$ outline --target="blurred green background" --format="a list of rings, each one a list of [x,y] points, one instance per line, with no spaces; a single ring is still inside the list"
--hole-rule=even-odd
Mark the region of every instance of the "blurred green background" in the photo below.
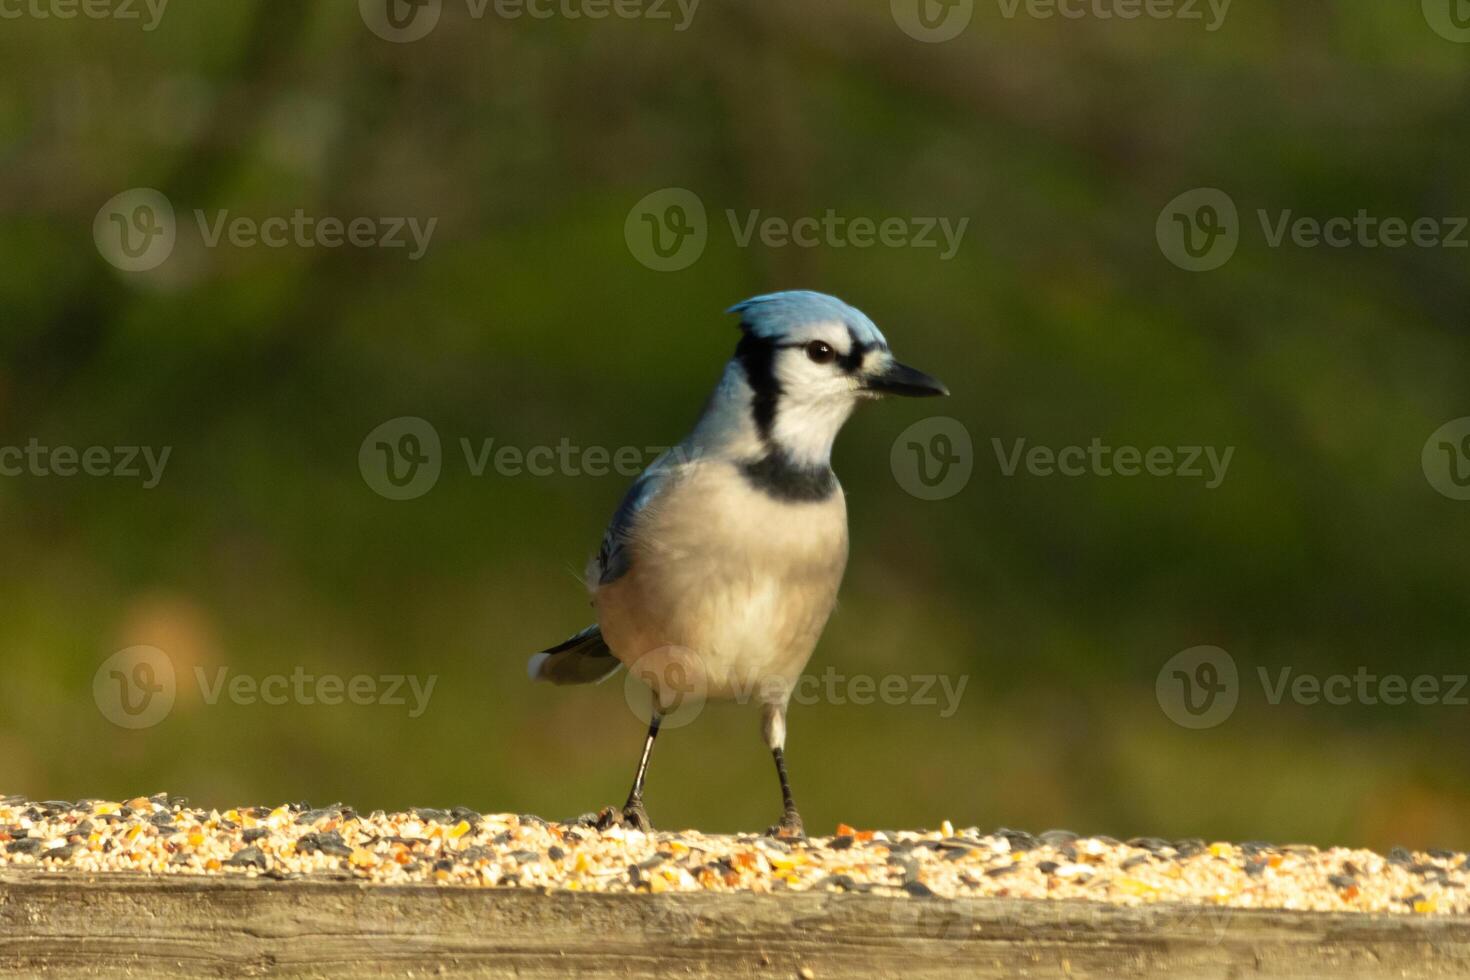
[[[26,474],[0,478],[0,790],[41,798],[122,797],[164,790],[210,805],[307,799],[368,808],[455,804],[564,817],[622,801],[644,731],[617,679],[597,688],[530,686],[525,657],[591,621],[577,576],[629,481],[624,476],[471,474],[458,444],[667,446],[688,430],[738,336],[723,308],[761,290],[801,286],[836,293],[872,315],[903,358],[944,378],[951,400],[865,407],[839,440],[835,463],[848,494],[853,550],[842,599],[810,670],[969,678],[957,712],[919,704],[820,704],[793,708],[787,749],[808,828],[938,824],[1410,846],[1465,845],[1470,803],[1459,752],[1470,740],[1470,706],[1269,704],[1255,672],[1453,674],[1467,670],[1470,505],[1435,492],[1419,461],[1431,432],[1469,411],[1466,249],[1270,246],[1255,215],[1446,217],[1470,213],[1470,47],[1435,33],[1419,4],[1236,3],[1216,30],[1185,19],[1038,18],[983,0],[956,39],[928,44],[905,33],[888,3],[704,2],[690,20],[473,17],[465,0],[446,0],[434,32],[412,44],[384,41],[349,2],[178,0],[156,22],[21,15],[0,22],[0,446],[172,446],[162,481]],[[714,706],[657,745],[647,799],[656,825],[759,829],[778,816],[778,792],[752,707]],[[438,218],[429,252],[415,263],[401,249],[204,246],[193,213]],[[1002,475],[990,440],[1057,446],[1235,446],[1227,480]],[[281,673],[437,676],[427,712],[385,705],[205,704],[194,668],[260,677]],[[794,217],[970,217],[954,259],[923,248],[738,245],[724,212]],[[1161,711],[1154,682],[1171,655],[1203,643],[1226,648],[1240,668],[1239,707],[1218,727],[1190,731]],[[960,419],[974,438],[974,478],[946,500],[916,500],[890,471],[890,448],[903,429],[935,413]],[[159,189],[178,211],[176,248],[156,270],[126,273],[103,261],[92,225],[104,201],[138,186]],[[1177,269],[1154,238],[1161,208],[1197,186],[1224,189],[1240,208],[1239,251],[1211,273]],[[174,710],[142,731],[114,726],[94,700],[93,676],[112,653],[142,643],[166,650],[180,677]],[[442,477],[417,500],[386,500],[358,471],[366,434],[400,415],[426,418],[444,440]],[[664,273],[642,265],[623,233],[631,207],[665,186],[691,189],[709,211],[708,247],[688,268]]]

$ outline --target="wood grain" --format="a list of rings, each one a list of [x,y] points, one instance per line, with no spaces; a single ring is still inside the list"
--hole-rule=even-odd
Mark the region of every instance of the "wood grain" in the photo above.
[[[245,879],[22,873],[0,872],[0,975],[361,977],[389,975],[508,977],[796,977],[803,967],[819,978],[936,978],[1144,976],[1193,977],[1470,977],[1470,918],[1257,911],[1175,906],[1122,907],[1069,902],[913,899],[851,894],[590,894],[504,889],[368,886],[346,881]]]

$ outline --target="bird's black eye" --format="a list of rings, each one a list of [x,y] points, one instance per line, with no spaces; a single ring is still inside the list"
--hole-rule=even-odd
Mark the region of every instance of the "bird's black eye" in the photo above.
[[[826,343],[818,340],[814,340],[808,343],[805,348],[807,354],[810,360],[818,364],[827,364],[832,362],[836,356],[834,349]]]

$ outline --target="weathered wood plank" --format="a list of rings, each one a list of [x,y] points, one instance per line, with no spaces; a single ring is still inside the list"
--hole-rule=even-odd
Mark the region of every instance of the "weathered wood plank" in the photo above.
[[[63,875],[0,873],[0,975],[361,977],[394,974],[500,977],[785,977],[808,967],[817,977],[889,977],[920,978],[1146,976],[1193,977],[1470,977],[1470,919],[1154,906],[1131,908],[1070,902],[910,899],[851,894],[590,894],[503,889],[367,886],[355,882]]]

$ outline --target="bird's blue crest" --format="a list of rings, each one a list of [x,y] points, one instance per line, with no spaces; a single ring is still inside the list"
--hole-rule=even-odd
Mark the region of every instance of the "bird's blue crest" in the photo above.
[[[836,297],[810,290],[791,290],[753,297],[731,307],[727,312],[741,315],[740,328],[755,337],[774,339],[785,336],[805,325],[825,321],[835,321],[846,325],[857,341],[867,346],[887,346],[886,339],[869,317]]]

